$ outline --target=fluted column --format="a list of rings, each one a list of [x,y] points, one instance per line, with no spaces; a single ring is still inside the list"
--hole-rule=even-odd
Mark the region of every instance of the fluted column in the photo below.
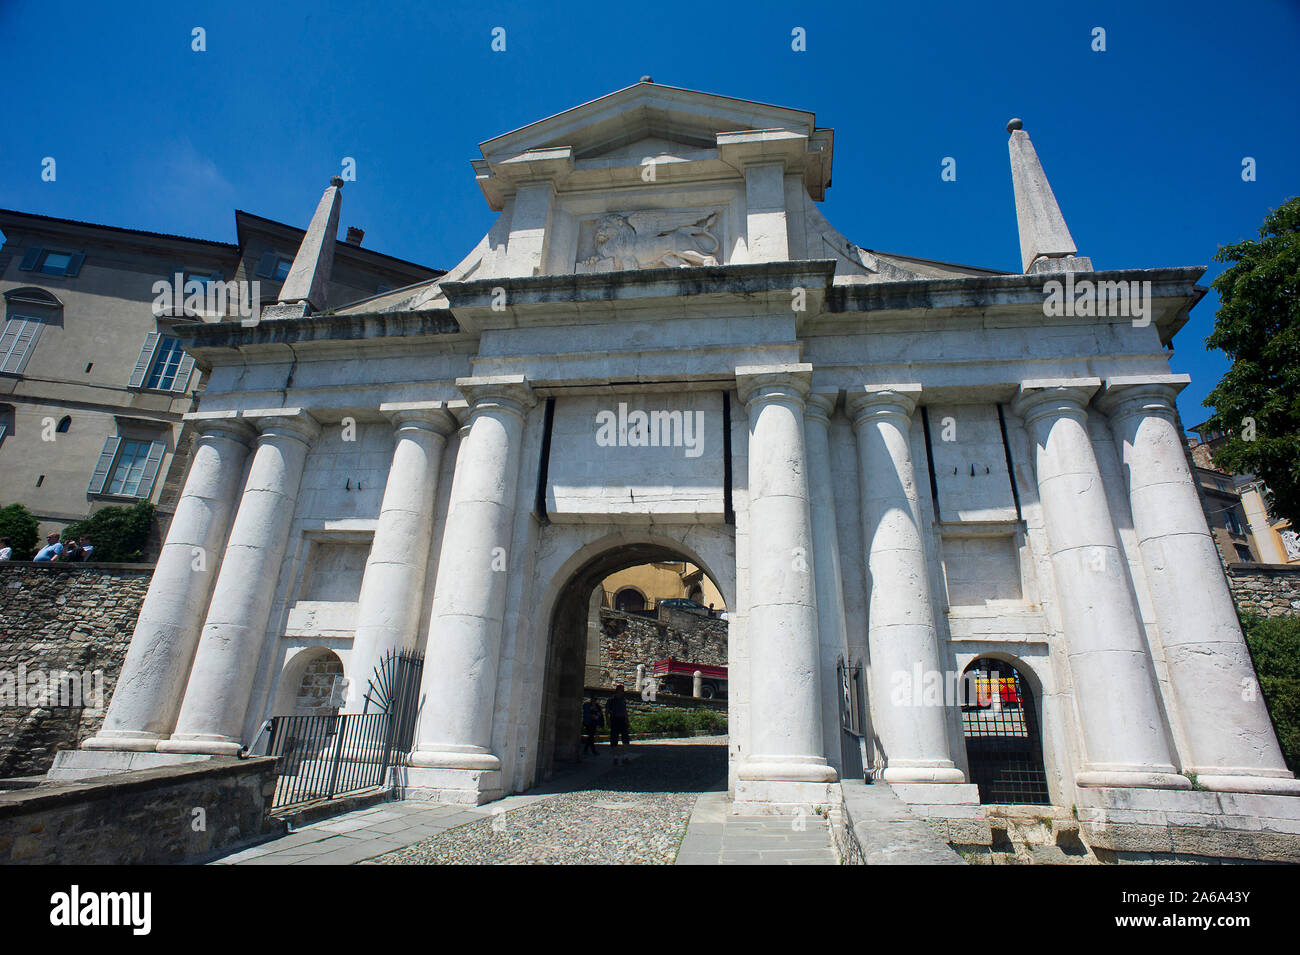
[[[260,429],[257,445],[211,599],[174,735],[156,746],[162,752],[236,755],[243,744],[243,729],[257,667],[263,647],[274,591],[280,574],[306,456],[320,426],[299,408],[245,412],[245,418]]]
[[[158,741],[173,731],[230,524],[254,431],[232,411],[186,415],[196,432],[188,474],[146,595],[112,700],[100,732],[81,744],[83,749],[153,751]]]
[[[366,708],[366,697],[381,661],[388,653],[415,648],[429,558],[439,473],[447,437],[457,425],[443,401],[383,404],[379,409],[393,421],[396,431],[396,443],[358,601],[356,630],[348,667],[350,679],[344,712],[359,713]]]
[[[1300,793],[1300,784],[1286,768],[1256,677],[1219,559],[1184,454],[1183,439],[1175,419],[1174,402],[1186,376],[1164,376],[1160,379],[1109,379],[1098,405],[1109,417],[1127,477],[1134,525],[1140,544],[1169,673],[1169,683],[1185,735],[1187,755],[1184,771],[1196,774],[1198,783],[1211,790]]]
[[[1096,378],[1024,382],[1012,410],[1024,420],[1035,446],[1035,472],[1043,511],[1086,758],[1077,785],[1189,789],[1190,781],[1175,772],[1171,749],[1157,699],[1152,664],[1125,574],[1125,567],[1087,427],[1086,405],[1100,383]]]
[[[810,393],[807,398],[804,420],[807,452],[820,660],[820,690],[823,750],[829,761],[840,766],[841,731],[838,703],[840,693],[837,680],[837,664],[842,657],[847,662],[846,625],[838,534],[831,467],[829,420],[838,398],[838,391]]]
[[[749,421],[748,464],[749,601],[747,627],[751,681],[750,752],[738,772],[737,802],[797,803],[817,798],[815,787],[798,785],[834,782],[838,776],[824,758],[819,673],[818,621],[813,560],[813,539],[804,428],[804,398],[809,388],[811,365],[742,366],[736,372],[740,398],[745,403]]]
[[[470,403],[467,432],[458,453],[436,579],[432,619],[427,643],[417,747],[410,757],[410,788],[447,801],[481,802],[494,797],[501,789],[499,757],[491,752],[491,738],[521,449],[526,410],[535,402],[529,384],[520,376],[459,379],[457,385]]]
[[[864,514],[866,560],[870,577],[868,620],[873,725],[886,761],[884,780],[893,783],[965,783],[965,778],[952,759],[948,741],[946,708],[926,700],[914,680],[943,672],[929,580],[929,569],[921,531],[920,510],[910,445],[910,423],[921,389],[917,384],[871,386],[849,393],[848,405],[857,433]]]

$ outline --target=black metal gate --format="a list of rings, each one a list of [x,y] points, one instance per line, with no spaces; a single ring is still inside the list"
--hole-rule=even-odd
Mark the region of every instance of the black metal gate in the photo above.
[[[418,693],[423,665],[423,654],[405,651],[391,653],[382,659],[367,687],[363,714],[287,716],[275,716],[267,723],[269,737],[266,754],[277,758],[277,786],[271,809],[280,810],[315,801],[349,795],[384,785],[389,769],[411,750],[419,705]]]
[[[981,804],[1046,804],[1050,802],[1043,760],[1037,713],[1031,689],[1013,665],[1001,660],[982,658],[971,663],[963,675],[961,710],[971,781],[978,785]]]
[[[863,689],[863,669],[861,664],[846,664],[841,657],[837,666],[841,744],[842,778],[865,779],[866,740],[862,717],[865,700]]]

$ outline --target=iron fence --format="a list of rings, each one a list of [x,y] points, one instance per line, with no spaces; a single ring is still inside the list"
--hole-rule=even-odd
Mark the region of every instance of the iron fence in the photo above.
[[[390,768],[401,763],[412,747],[419,708],[418,692],[423,668],[423,655],[407,651],[390,653],[382,659],[368,685],[362,714],[328,714],[273,717],[267,724],[269,735],[266,754],[277,758],[277,784],[271,810],[276,811],[361,792],[384,785]]]

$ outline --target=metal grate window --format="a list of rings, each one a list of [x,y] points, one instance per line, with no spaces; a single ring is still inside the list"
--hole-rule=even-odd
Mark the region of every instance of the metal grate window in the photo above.
[[[1032,692],[1015,667],[1003,661],[984,658],[975,661],[967,668],[962,681],[962,721],[972,782],[977,783],[982,804],[1050,804],[1042,754],[1041,740]]]

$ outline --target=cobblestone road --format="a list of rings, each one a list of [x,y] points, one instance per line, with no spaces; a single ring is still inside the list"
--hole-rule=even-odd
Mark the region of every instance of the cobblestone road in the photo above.
[[[546,797],[490,816],[372,860],[378,864],[672,864],[699,793],[725,787],[726,745],[639,745],[634,748],[636,756],[629,764],[614,766],[605,746],[599,759],[610,768],[578,791]]]

